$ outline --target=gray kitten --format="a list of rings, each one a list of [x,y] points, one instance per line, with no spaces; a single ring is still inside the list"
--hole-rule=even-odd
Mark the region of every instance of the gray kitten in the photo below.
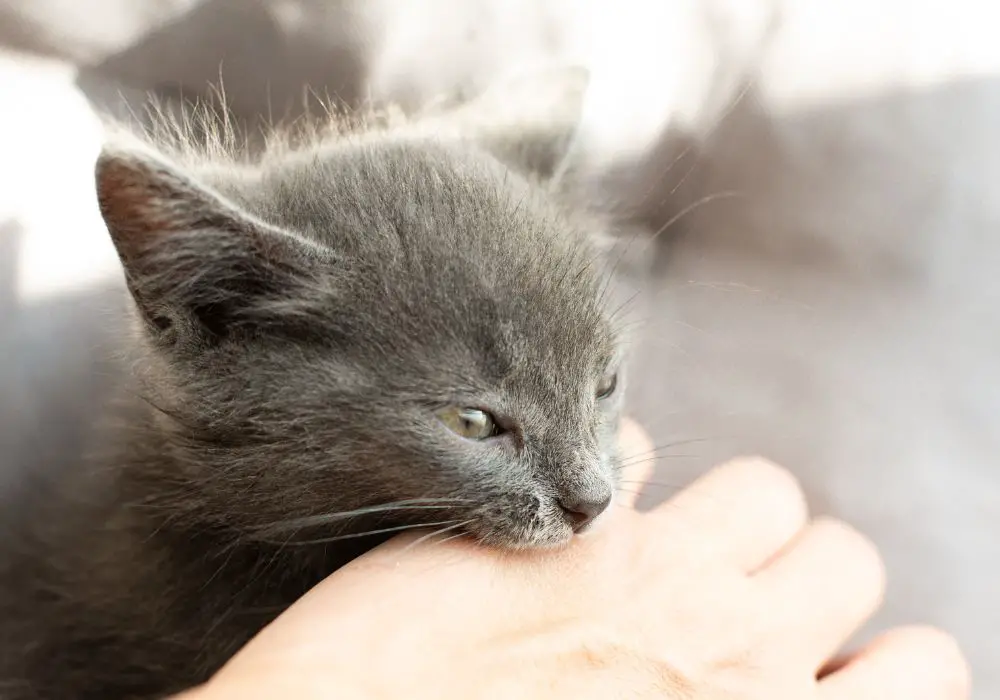
[[[122,342],[125,373],[116,401],[94,409],[101,420],[89,459],[26,491],[4,547],[19,546],[1,565],[0,696],[6,700],[160,698],[203,681],[258,630],[330,572],[397,531],[423,525],[446,535],[467,534],[492,547],[556,547],[587,527],[611,502],[616,477],[615,436],[621,400],[620,348],[594,244],[603,227],[593,216],[574,212],[558,185],[587,82],[572,70],[541,81],[551,97],[539,103],[507,90],[418,119],[275,149],[250,162],[222,154],[117,138],[104,149],[95,170],[100,207],[125,271],[136,331]]]

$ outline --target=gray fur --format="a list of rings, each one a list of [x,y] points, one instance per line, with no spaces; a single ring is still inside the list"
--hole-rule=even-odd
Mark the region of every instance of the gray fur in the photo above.
[[[602,401],[594,395],[604,373],[620,362],[620,343],[604,301],[603,282],[590,240],[601,228],[594,218],[569,211],[554,178],[574,125],[561,117],[542,130],[492,109],[483,121],[469,105],[448,114],[273,149],[258,159],[116,139],[105,148],[95,169],[100,206],[125,270],[135,328],[122,342],[123,379],[115,403],[95,409],[94,448],[83,463],[67,466],[25,493],[19,520],[4,532],[5,549],[16,542],[18,553],[1,564],[0,696],[5,700],[156,698],[204,680],[260,628],[327,574],[388,536],[335,539],[376,530],[419,525],[473,536],[489,546],[517,548],[559,546],[573,534],[558,499],[599,499],[614,487],[614,438],[622,391]],[[434,411],[448,405],[489,408],[511,431],[483,442],[464,440],[443,426]],[[519,134],[533,145],[519,149]]]

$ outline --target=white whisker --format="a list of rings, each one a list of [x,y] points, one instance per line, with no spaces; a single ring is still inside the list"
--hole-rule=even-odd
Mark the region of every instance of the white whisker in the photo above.
[[[466,503],[467,499],[440,498],[442,499],[413,499],[391,503],[364,507],[358,509],[311,516],[279,522],[262,528],[258,532],[264,536],[328,524],[363,516],[390,512],[416,510],[441,510],[451,508],[460,503]]]
[[[455,523],[445,527],[435,530],[420,537],[408,545],[402,550],[401,554],[407,552],[430,539],[437,536],[453,530],[468,525],[474,521],[470,519],[465,521]],[[464,533],[461,533],[445,539],[450,539],[461,536]]]
[[[377,529],[356,533],[352,533],[324,538],[287,542],[287,546],[303,546],[323,544],[349,539],[354,539],[363,537],[383,534],[398,533],[409,530],[448,525],[455,524],[454,520],[397,526]]]

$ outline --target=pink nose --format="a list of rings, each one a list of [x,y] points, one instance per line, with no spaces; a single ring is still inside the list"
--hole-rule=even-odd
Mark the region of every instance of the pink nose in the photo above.
[[[599,515],[607,508],[611,501],[611,493],[597,498],[567,497],[559,498],[559,504],[573,530],[578,533],[584,531],[593,521]]]

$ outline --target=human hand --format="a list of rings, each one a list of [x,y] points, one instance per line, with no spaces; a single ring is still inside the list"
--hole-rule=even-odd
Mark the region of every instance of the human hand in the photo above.
[[[333,574],[264,630],[190,699],[315,698],[608,698],[613,697],[757,700],[962,700],[969,696],[968,668],[952,639],[934,629],[912,628],[891,631],[817,681],[820,670],[880,603],[884,582],[880,557],[868,541],[845,525],[828,519],[809,522],[802,492],[786,472],[760,461],[738,461],[717,469],[666,504],[645,515],[633,511],[628,497],[593,531],[560,551],[513,553],[492,551],[457,538],[441,544],[411,536],[397,538]],[[639,455],[649,447],[635,426],[625,426],[625,451]]]

